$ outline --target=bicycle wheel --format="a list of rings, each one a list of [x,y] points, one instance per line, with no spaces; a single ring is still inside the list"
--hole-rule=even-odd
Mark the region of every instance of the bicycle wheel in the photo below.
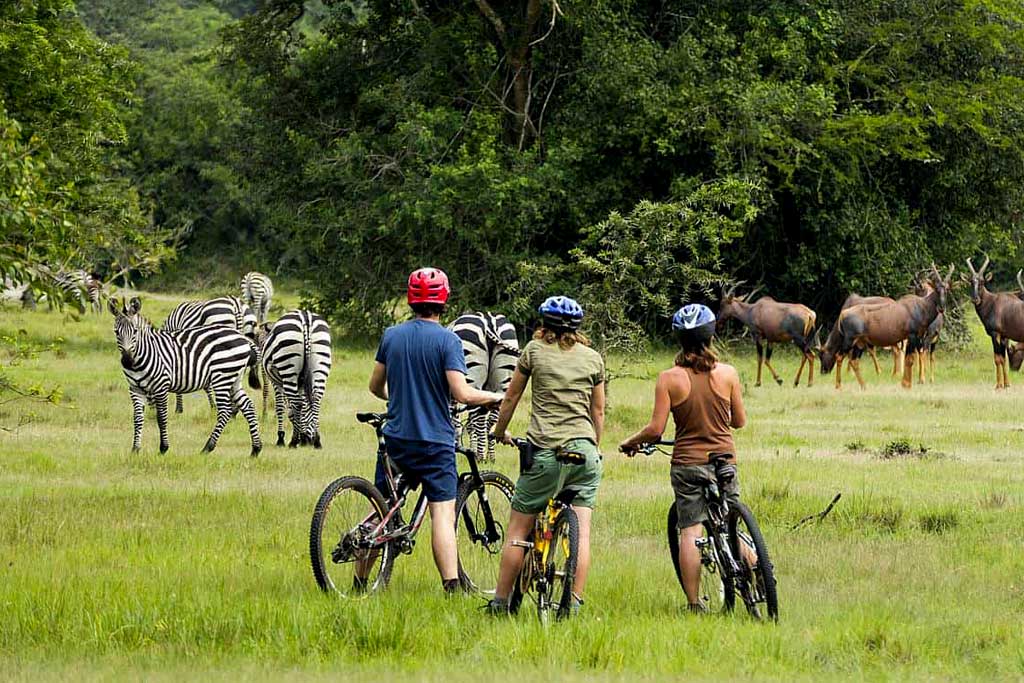
[[[778,621],[778,603],[774,571],[765,541],[752,512],[743,503],[737,503],[731,506],[729,520],[729,537],[730,549],[742,572],[735,585],[750,613],[755,618],[762,619],[761,604],[765,607],[768,618]]]
[[[514,485],[511,480],[498,472],[486,471],[481,473],[482,487],[469,478],[460,485],[456,500],[456,535],[459,564],[459,576],[462,587],[467,591],[493,595],[497,580],[502,548],[505,541],[505,526],[509,521]]]
[[[538,614],[542,623],[548,623],[552,611],[556,619],[566,619],[571,613],[579,540],[579,523],[576,513],[570,508],[566,507],[561,510],[555,520],[544,568],[544,579],[542,590],[538,591]]]
[[[710,612],[727,612],[733,610],[735,599],[735,592],[732,580],[722,572],[717,558],[712,531],[708,523],[704,523],[702,541],[700,547],[701,554],[700,599]],[[674,503],[670,505],[667,517],[667,535],[670,554],[677,579],[682,589],[683,583],[679,561],[679,545],[678,516],[676,507]]]
[[[342,477],[329,484],[317,502],[311,524],[309,542],[311,563],[318,586],[325,592],[335,592],[347,598],[361,598],[387,586],[393,566],[395,549],[388,543],[372,548],[374,532],[388,511],[383,495],[368,481],[359,477]]]

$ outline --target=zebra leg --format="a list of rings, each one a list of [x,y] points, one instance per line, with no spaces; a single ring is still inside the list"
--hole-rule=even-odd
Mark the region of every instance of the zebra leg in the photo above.
[[[498,410],[488,410],[487,415],[487,423],[485,436],[487,445],[487,457],[489,462],[496,462],[495,444],[490,435],[494,426],[497,422],[498,416]]]
[[[212,452],[215,448],[221,434],[232,415],[233,408],[232,391],[232,387],[221,387],[213,389],[217,405],[217,416],[214,428],[206,444],[203,449],[203,452]]]
[[[284,415],[285,401],[282,388],[275,383],[274,386],[274,398],[277,429],[277,446],[285,446]]]
[[[312,444],[315,449],[322,449],[319,420],[321,405],[321,396],[314,394],[313,402],[310,408],[309,423],[312,436]]]
[[[183,399],[182,394],[175,394],[175,413],[179,414],[183,413]]]
[[[486,462],[487,452],[487,437],[488,419],[487,414],[483,408],[474,408],[469,420],[472,447],[475,453],[478,462]]]
[[[262,449],[262,443],[254,405],[240,384],[234,388],[233,402],[236,407],[236,412],[240,411],[245,418],[248,424],[252,446],[251,457],[257,457]]]
[[[217,406],[214,396],[213,391],[208,386],[205,390],[208,399],[209,405],[211,409],[216,410]],[[232,417],[235,415],[233,410]]]
[[[167,430],[168,412],[168,394],[166,392],[156,395],[154,400],[156,409],[157,420],[160,438],[159,452],[162,454],[166,453],[169,447]]]
[[[289,448],[296,448],[303,443],[303,435],[301,427],[301,415],[304,404],[304,400],[296,398],[295,400],[289,401],[289,420],[292,425],[292,436],[289,444]]]
[[[142,394],[131,392],[131,398],[133,406],[133,439],[132,452],[138,452],[141,447],[142,434],[144,418],[145,398]]]

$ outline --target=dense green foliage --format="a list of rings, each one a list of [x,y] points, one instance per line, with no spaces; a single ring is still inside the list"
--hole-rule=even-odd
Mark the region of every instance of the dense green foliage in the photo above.
[[[123,49],[98,41],[74,15],[71,0],[20,0],[0,6],[0,273],[17,281],[36,280],[36,265],[45,262],[55,266],[89,267],[111,275],[131,270],[146,272],[168,254],[161,245],[165,237],[160,228],[152,227],[140,207],[137,194],[122,171],[116,149],[125,143],[124,106],[132,100],[134,68]]]
[[[87,237],[69,243],[141,243],[172,237],[187,262],[247,264],[306,281],[308,299],[355,335],[393,320],[407,270],[429,262],[449,270],[456,285],[455,307],[500,306],[524,320],[540,296],[561,289],[575,292],[602,322],[591,330],[609,344],[627,346],[664,329],[666,313],[683,299],[714,297],[713,281],[726,276],[764,282],[776,298],[802,300],[826,315],[849,292],[901,294],[915,271],[932,260],[952,263],[985,249],[1009,267],[1021,241],[1024,132],[1024,12],[1017,3],[937,0],[915,2],[775,0],[754,5],[729,0],[517,0],[510,2],[432,0],[78,0],[81,17],[106,43],[88,34],[65,0],[24,0],[6,8],[0,35],[5,105],[5,183],[40,196],[39,216],[64,216]],[[111,246],[94,258],[122,266],[129,258]],[[137,196],[153,219],[148,229]]]
[[[461,305],[523,303],[509,300],[515,292],[536,292],[538,271],[557,270],[561,282],[596,292],[614,288],[623,316],[657,330],[644,282],[657,283],[660,313],[708,281],[698,270],[764,280],[775,295],[832,307],[849,289],[900,294],[913,271],[931,260],[955,261],[982,248],[1012,255],[1018,241],[1022,182],[1024,42],[1018,5],[975,2],[842,0],[812,6],[795,0],[760,3],[663,1],[651,2],[393,2],[333,3],[313,31],[298,29],[304,2],[276,0],[225,31],[231,73],[248,108],[242,120],[249,156],[241,171],[253,187],[261,235],[284,254],[285,263],[317,283],[312,294],[324,310],[350,319],[357,310],[369,324],[385,320],[407,269],[428,261],[453,271]],[[643,200],[671,207],[724,186],[748,189],[741,201],[750,212],[712,248],[688,249],[682,234],[669,246],[638,231],[607,230]],[[636,254],[648,277],[611,285],[606,269],[592,267],[599,253]]]

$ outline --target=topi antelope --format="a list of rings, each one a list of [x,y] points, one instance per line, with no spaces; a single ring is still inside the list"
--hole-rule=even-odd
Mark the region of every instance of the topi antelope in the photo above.
[[[724,290],[718,314],[718,329],[730,318],[738,319],[750,330],[757,349],[758,359],[756,386],[761,386],[762,374],[762,364],[766,365],[777,383],[782,386],[783,382],[771,365],[772,343],[791,342],[800,349],[803,357],[793,386],[798,386],[805,365],[809,366],[807,386],[812,386],[814,377],[814,357],[812,348],[816,315],[811,309],[801,304],[779,302],[766,295],[753,304],[746,302],[759,288],[743,296],[734,296],[739,282]]]
[[[966,260],[971,273],[970,278],[964,277],[971,285],[971,299],[986,332],[992,340],[996,378],[996,390],[1010,387],[1006,366],[1008,343],[1012,341],[1024,341],[1024,303],[1017,293],[1002,292],[994,293],[987,290],[986,283],[991,280],[991,273],[984,273],[990,261],[988,255],[979,270],[975,270],[970,259]],[[1010,353],[1010,362],[1012,369],[1018,369],[1024,357],[1024,350],[1018,345]]]
[[[889,304],[894,304],[895,300],[889,297],[877,296],[869,296],[865,297],[855,293],[850,293],[842,305],[841,311],[856,305]],[[893,364],[892,377],[898,376],[902,373],[904,352],[904,346],[906,345],[902,343],[890,348],[893,355]],[[866,350],[871,356],[876,374],[880,374],[880,369],[875,348],[874,346],[868,346]]]
[[[884,303],[856,305],[842,311],[819,354],[824,375],[836,368],[836,389],[841,388],[842,359],[849,355],[850,365],[862,389],[865,385],[859,369],[859,358],[868,346],[894,346],[906,340],[907,344],[902,385],[908,389],[912,384],[912,368],[914,356],[923,343],[929,327],[937,315],[944,310],[950,278],[953,272],[952,266],[944,279],[933,264],[932,269],[932,282],[934,289],[925,296],[908,294],[891,304]]]

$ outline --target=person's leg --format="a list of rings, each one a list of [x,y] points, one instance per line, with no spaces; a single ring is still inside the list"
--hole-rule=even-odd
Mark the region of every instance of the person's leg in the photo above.
[[[590,507],[573,506],[579,522],[579,540],[577,560],[573,591],[577,598],[582,601],[591,561],[590,544],[590,537],[591,521],[593,511]]]
[[[680,530],[679,545],[679,563],[682,576],[683,587],[690,605],[700,604],[699,593],[701,561],[699,550],[696,545],[696,540],[702,536],[702,524],[697,523],[686,527]]]
[[[455,526],[455,501],[457,490],[458,476],[453,445],[419,442],[416,446],[416,452],[412,469],[415,476],[421,480],[431,519],[431,540],[434,559],[445,591],[451,593],[459,588],[458,559]]]
[[[443,583],[447,586],[451,580],[458,581],[458,562],[455,529],[455,499],[438,502],[428,502],[428,508],[431,519],[431,537],[434,560],[440,574]]]
[[[499,602],[507,602],[515,581],[521,569],[525,555],[524,548],[514,545],[514,542],[521,542],[526,540],[533,529],[537,515],[525,513],[512,509],[501,556],[498,581],[495,592],[495,599]]]

